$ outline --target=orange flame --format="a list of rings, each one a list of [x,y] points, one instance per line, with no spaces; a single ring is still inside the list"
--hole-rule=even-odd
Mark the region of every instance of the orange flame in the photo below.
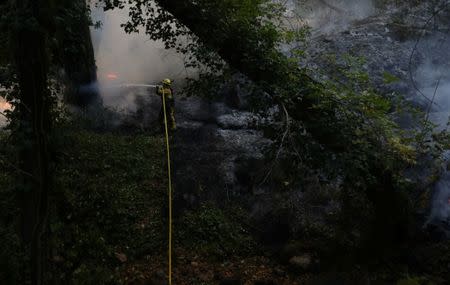
[[[107,77],[109,80],[113,80],[118,79],[118,78],[117,74],[113,73],[109,73],[108,75],[107,73]]]

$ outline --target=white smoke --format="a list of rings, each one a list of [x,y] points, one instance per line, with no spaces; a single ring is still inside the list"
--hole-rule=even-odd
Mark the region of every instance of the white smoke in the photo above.
[[[312,29],[313,33],[327,34],[343,30],[347,28],[352,22],[366,18],[374,14],[376,10],[372,0],[295,0],[296,8],[297,12]]]
[[[449,130],[448,124],[450,116],[450,55],[448,52],[450,49],[450,34],[440,34],[437,36],[432,36],[422,39],[417,46],[417,52],[423,58],[422,62],[412,75],[421,94],[433,102],[428,102],[428,107],[426,111],[429,112],[428,119],[437,126],[437,131]],[[429,221],[443,221],[450,222],[450,173],[447,164],[450,163],[450,151],[446,151],[443,156],[444,164],[442,168],[443,173],[438,182],[436,183],[433,196]]]
[[[429,102],[429,120],[433,123],[437,125],[438,130],[446,129],[450,114],[450,69],[446,68],[442,65],[438,65],[427,62],[419,70],[422,82],[418,82],[424,87],[421,88],[422,92],[427,98],[434,103]]]
[[[450,172],[444,167],[442,176],[435,186],[431,208],[430,215],[428,222],[443,221],[448,223],[450,220]],[[444,155],[444,160],[449,161],[450,159],[450,152],[446,152]]]
[[[112,87],[122,84],[159,84],[162,79],[167,78],[174,80],[176,89],[182,84],[185,78],[192,77],[194,71],[185,68],[183,56],[172,50],[166,50],[162,42],[151,41],[143,30],[139,33],[127,34],[121,26],[129,18],[127,9],[117,9],[105,12],[100,8],[92,8],[92,16],[94,22],[101,21],[101,27],[91,29],[97,67],[99,89],[106,106],[121,107],[128,109],[133,108],[135,94],[136,90],[127,93],[122,90]],[[142,89],[142,93],[149,94],[149,90]]]

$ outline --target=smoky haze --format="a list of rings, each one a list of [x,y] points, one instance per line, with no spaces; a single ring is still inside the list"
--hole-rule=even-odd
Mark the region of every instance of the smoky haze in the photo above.
[[[422,63],[416,70],[413,75],[418,87],[425,96],[435,103],[429,106],[429,120],[437,126],[437,131],[450,129],[448,125],[450,114],[450,55],[448,52],[450,49],[450,35],[446,34],[440,34],[423,39],[418,46],[418,51],[423,59]],[[430,215],[428,222],[437,221],[441,221],[450,222],[450,172],[448,166],[450,162],[450,151],[446,151],[442,157],[444,161],[442,168],[442,174],[434,189]]]
[[[92,17],[94,22],[101,21],[101,27],[91,29],[97,67],[98,81],[98,87],[106,105],[110,105],[122,107],[127,107],[126,104],[133,104],[130,94],[118,94],[118,90],[114,90],[113,86],[120,84],[159,84],[163,78],[169,78],[175,81],[175,88],[180,87],[186,77],[192,77],[194,71],[185,69],[182,55],[178,54],[173,50],[166,50],[162,42],[157,42],[150,40],[144,32],[129,34],[125,33],[121,25],[127,21],[128,17],[128,9],[118,9],[104,12],[103,9],[92,7]],[[127,98],[116,98],[119,96]]]
[[[450,113],[450,55],[448,52],[450,49],[450,35],[437,33],[435,35],[424,38],[417,44],[417,51],[422,59],[421,63],[413,73],[413,78],[421,91],[426,97],[434,102],[433,106],[429,106],[429,119],[441,129],[446,129]]]
[[[296,7],[297,12],[312,29],[316,33],[331,33],[346,29],[353,21],[363,19],[375,13],[375,6],[372,0],[292,0]]]

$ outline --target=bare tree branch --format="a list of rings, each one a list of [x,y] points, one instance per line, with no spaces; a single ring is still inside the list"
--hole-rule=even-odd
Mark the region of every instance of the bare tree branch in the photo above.
[[[438,90],[439,88],[440,83],[442,79],[442,75],[441,75],[436,84],[433,96],[431,102],[427,111],[425,122],[426,123],[428,123],[429,119],[429,117],[431,110],[433,104]]]
[[[288,137],[290,131],[291,119],[286,107],[285,107],[284,103],[280,104],[284,112],[285,116],[285,130],[281,139],[281,141],[275,157],[268,172],[267,173],[264,178],[259,185],[260,186],[267,182],[268,179],[272,173],[274,168],[275,163],[277,162],[280,156],[284,146],[285,142]]]

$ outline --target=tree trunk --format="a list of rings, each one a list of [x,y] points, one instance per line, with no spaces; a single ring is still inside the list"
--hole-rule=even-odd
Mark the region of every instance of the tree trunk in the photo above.
[[[15,4],[17,15],[17,24],[12,43],[15,56],[15,62],[20,90],[19,99],[20,103],[16,109],[19,115],[19,120],[15,135],[18,143],[20,164],[21,168],[26,175],[21,176],[22,183],[19,195],[21,210],[21,234],[23,242],[30,252],[30,262],[31,284],[36,285],[44,284],[45,248],[45,235],[47,226],[48,202],[50,183],[49,135],[51,130],[51,120],[50,111],[51,101],[48,86],[48,72],[47,37],[43,23],[46,23],[49,11],[49,6],[46,0],[17,0]]]

